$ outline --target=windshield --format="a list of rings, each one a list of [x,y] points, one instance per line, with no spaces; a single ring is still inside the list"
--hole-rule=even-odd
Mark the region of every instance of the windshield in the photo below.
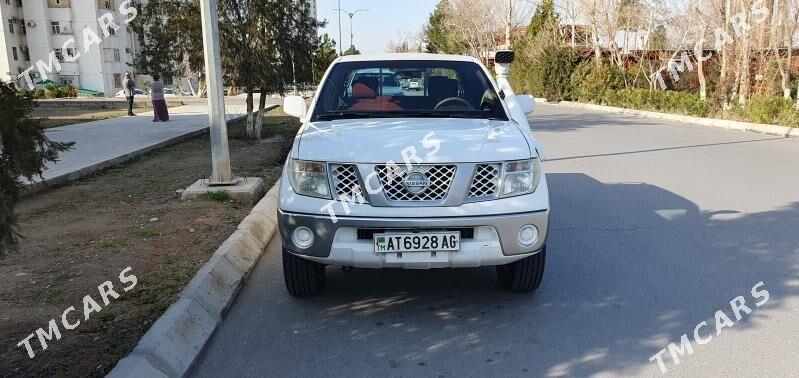
[[[470,62],[444,61],[425,61],[372,61],[339,63],[334,66],[323,85],[311,121],[324,121],[338,119],[398,117],[463,118],[508,120],[495,91],[484,71],[478,64]]]

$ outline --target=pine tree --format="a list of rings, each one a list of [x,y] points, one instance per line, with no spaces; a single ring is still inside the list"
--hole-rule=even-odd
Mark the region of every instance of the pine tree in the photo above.
[[[40,177],[47,162],[57,162],[59,153],[68,150],[73,143],[54,142],[48,139],[38,120],[28,117],[35,106],[32,95],[26,92],[19,92],[8,83],[0,81],[0,114],[3,114],[3,119],[0,123],[0,257],[4,257],[7,251],[16,246],[19,234],[16,229],[17,218],[14,209],[19,199],[20,192],[26,186],[23,180],[32,181],[36,176]]]

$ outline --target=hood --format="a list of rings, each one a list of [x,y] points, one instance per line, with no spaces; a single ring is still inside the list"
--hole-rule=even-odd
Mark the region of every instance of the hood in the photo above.
[[[428,163],[453,162],[480,162],[525,159],[531,156],[530,149],[522,132],[511,122],[477,119],[424,118],[355,119],[307,123],[300,134],[297,153],[299,159],[333,162],[370,163],[404,162],[403,151],[408,161]],[[418,159],[411,158],[414,154]]]

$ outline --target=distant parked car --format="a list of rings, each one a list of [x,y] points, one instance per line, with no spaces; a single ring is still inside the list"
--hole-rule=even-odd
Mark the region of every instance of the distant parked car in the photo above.
[[[175,97],[183,95],[177,90],[172,88],[165,88],[164,87],[163,92],[164,97]]]
[[[421,84],[420,79],[415,78],[411,78],[409,82],[409,86],[408,89],[411,90],[421,90]]]
[[[149,97],[151,96],[147,93],[139,89],[135,89],[135,96]],[[115,97],[121,98],[125,98],[126,97],[124,91],[125,90],[121,90],[116,93]]]

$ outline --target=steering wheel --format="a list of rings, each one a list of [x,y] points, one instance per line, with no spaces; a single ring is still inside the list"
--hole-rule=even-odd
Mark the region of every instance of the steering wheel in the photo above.
[[[449,97],[444,99],[437,103],[434,109],[438,110],[439,108],[443,107],[448,103],[458,103],[465,106],[467,109],[472,110],[473,108],[470,103],[466,100],[462,98],[458,97]]]

